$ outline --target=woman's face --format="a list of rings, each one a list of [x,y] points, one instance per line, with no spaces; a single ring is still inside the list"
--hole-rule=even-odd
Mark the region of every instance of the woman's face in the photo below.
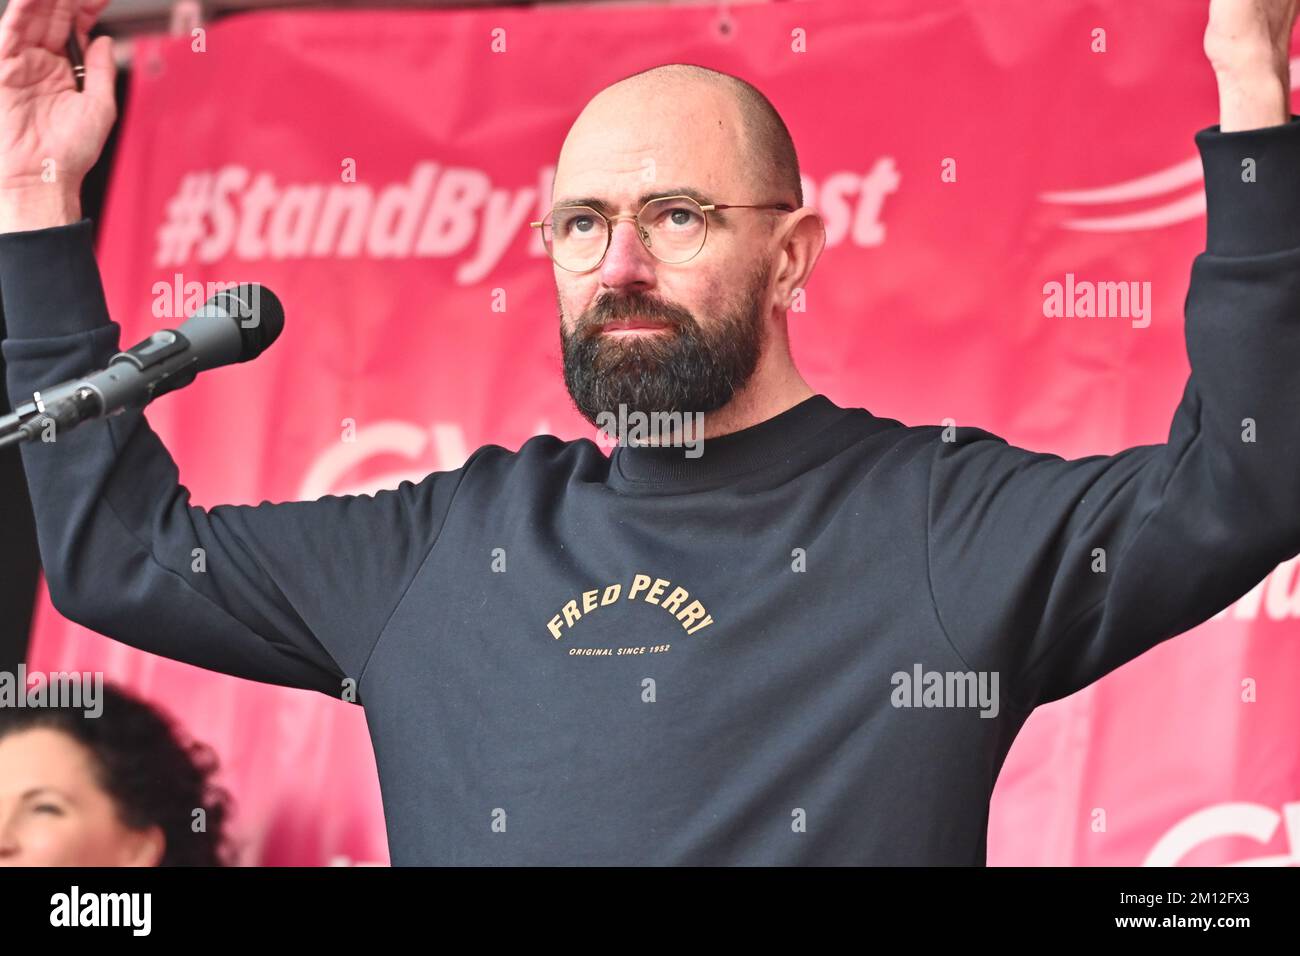
[[[130,829],[120,821],[115,803],[96,781],[92,753],[67,734],[49,728],[36,728],[0,736],[0,866],[157,866],[165,850],[165,840],[158,826],[142,832]]]

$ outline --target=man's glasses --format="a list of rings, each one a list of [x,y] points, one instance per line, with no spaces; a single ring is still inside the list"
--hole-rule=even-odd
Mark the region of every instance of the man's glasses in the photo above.
[[[665,263],[680,264],[694,258],[703,247],[708,231],[707,213],[717,210],[736,209],[776,209],[793,213],[794,207],[785,203],[753,204],[701,204],[689,196],[680,195],[657,198],[647,202],[635,216],[628,214],[608,217],[592,207],[583,205],[562,205],[554,207],[543,220],[530,223],[531,228],[540,228],[546,251],[556,265],[567,271],[582,273],[593,270],[602,263],[611,242],[613,224],[623,219],[633,219],[642,243],[657,258]]]

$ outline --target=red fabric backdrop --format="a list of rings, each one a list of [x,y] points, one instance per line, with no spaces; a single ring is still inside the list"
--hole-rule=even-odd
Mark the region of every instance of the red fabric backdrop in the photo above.
[[[1192,133],[1218,121],[1214,82],[1200,50],[1204,3],[1010,2],[821,0],[734,8],[725,34],[716,8],[585,7],[465,12],[314,12],[241,15],[209,27],[203,39],[151,37],[140,44],[99,257],[111,310],[132,343],[195,306],[159,291],[178,282],[261,280],[280,294],[289,317],[281,342],[255,363],[219,371],[150,407],[148,417],[175,455],[195,504],[252,503],[373,489],[457,465],[487,441],[514,447],[541,430],[572,438],[594,433],[569,407],[561,378],[552,273],[528,222],[545,212],[554,160],[567,127],[594,91],[625,74],[667,61],[700,62],[754,81],[782,111],[799,147],[808,203],[825,213],[830,239],[801,311],[790,315],[795,355],[812,385],[838,401],[913,423],[979,424],[1023,446],[1073,457],[1163,440],[1187,371],[1181,314],[1192,258],[1204,245],[1203,197]],[[1037,711],[1014,746],[992,802],[990,864],[1096,864],[1285,862],[1300,831],[1300,653],[1296,567],[1286,564],[1220,618],[1156,649],[1080,694]],[[240,809],[234,821],[247,864],[387,861],[379,791],[362,710],[318,695],[221,677],[119,645],[62,620],[42,597],[32,667],[101,670],[161,703],[218,750]],[[1152,321],[1044,317],[1044,284],[1070,273],[1080,280],[1151,282]],[[346,228],[330,229],[330,216],[347,207]],[[1257,700],[1242,701],[1245,679],[1256,681]]]

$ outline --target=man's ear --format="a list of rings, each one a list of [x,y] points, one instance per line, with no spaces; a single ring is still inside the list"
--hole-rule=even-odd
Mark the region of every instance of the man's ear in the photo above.
[[[808,281],[826,243],[826,232],[824,220],[813,208],[805,206],[790,214],[781,228],[783,235],[775,287],[775,293],[778,306],[783,310],[791,307],[798,290],[806,288]]]

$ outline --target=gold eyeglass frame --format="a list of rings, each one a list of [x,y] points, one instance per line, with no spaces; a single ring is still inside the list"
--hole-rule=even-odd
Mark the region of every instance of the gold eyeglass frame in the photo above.
[[[550,242],[542,241],[548,255],[556,266],[571,273],[584,274],[599,268],[608,252],[616,223],[625,219],[631,219],[637,227],[637,234],[646,250],[657,259],[667,264],[678,265],[691,261],[701,252],[707,240],[709,219],[707,213],[718,210],[749,208],[754,209],[779,209],[787,213],[796,211],[795,207],[787,203],[745,204],[703,204],[690,195],[658,196],[649,200],[634,215],[626,213],[611,217],[584,203],[562,204],[552,207],[541,221],[530,222],[530,228],[541,229],[544,223],[553,216],[556,209],[588,209],[605,220],[607,227],[605,248],[593,266],[581,270],[569,269],[554,259]],[[647,235],[639,220],[640,215],[649,205],[674,199],[689,201],[701,210],[704,215],[705,231],[698,250],[689,257],[678,262],[672,262],[661,257],[650,247]]]

